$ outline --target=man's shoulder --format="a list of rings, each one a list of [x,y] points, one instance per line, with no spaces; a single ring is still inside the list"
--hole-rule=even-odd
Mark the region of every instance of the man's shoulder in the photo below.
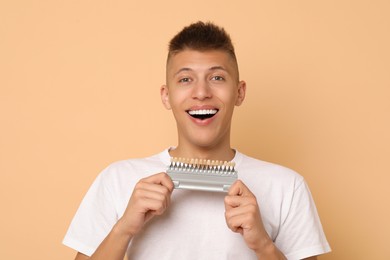
[[[104,178],[109,178],[123,176],[134,176],[142,177],[150,175],[158,172],[163,170],[167,167],[169,162],[169,158],[168,154],[166,150],[165,151],[146,157],[132,158],[121,160],[116,161],[111,163],[102,171],[100,175]]]
[[[294,170],[290,168],[280,164],[260,159],[238,152],[238,163],[237,167],[239,170],[248,174],[254,174],[258,177],[262,176],[266,178],[277,179],[303,180],[302,176]]]

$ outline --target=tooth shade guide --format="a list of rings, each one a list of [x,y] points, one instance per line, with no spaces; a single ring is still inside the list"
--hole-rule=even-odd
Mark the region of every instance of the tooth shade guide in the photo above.
[[[213,160],[193,158],[185,158],[173,157],[167,171],[167,173],[173,181],[175,189],[199,190],[202,191],[227,192],[232,184],[238,179],[238,173],[234,168],[235,164],[232,162]]]
[[[203,173],[226,174],[230,174],[235,173],[234,167],[235,163],[234,162],[222,161],[206,159],[191,158],[171,157],[171,164],[168,169],[181,171],[182,170],[199,173]]]

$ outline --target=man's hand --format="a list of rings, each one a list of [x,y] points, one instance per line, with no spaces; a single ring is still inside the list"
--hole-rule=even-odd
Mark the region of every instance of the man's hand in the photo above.
[[[228,227],[234,232],[240,233],[243,237],[248,247],[256,252],[258,257],[262,256],[262,259],[285,259],[281,252],[275,246],[264,228],[256,198],[242,181],[238,180],[231,186],[225,199],[225,216]]]
[[[162,215],[170,203],[170,197],[174,187],[173,183],[169,176],[165,173],[159,173],[140,180],[136,185],[123,215],[114,226],[113,228],[94,253],[90,258],[80,253],[77,254],[76,259],[86,259],[123,260],[129,243],[134,236],[140,231],[146,222],[156,215]]]
[[[170,197],[175,185],[166,173],[159,173],[140,180],[135,187],[124,214],[117,224],[117,227],[124,231],[132,236],[136,235],[141,230],[145,223],[155,216],[163,214],[170,204]]]

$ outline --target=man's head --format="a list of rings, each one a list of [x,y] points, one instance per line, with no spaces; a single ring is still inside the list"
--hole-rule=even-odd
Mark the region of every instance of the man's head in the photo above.
[[[161,87],[161,98],[165,107],[172,110],[176,120],[178,130],[179,144],[176,151],[185,151],[187,156],[194,156],[193,151],[201,149],[210,151],[215,157],[220,152],[219,160],[227,150],[231,155],[230,142],[230,136],[231,120],[235,106],[240,106],[244,99],[246,86],[245,82],[239,80],[237,62],[229,35],[221,28],[209,23],[199,22],[186,27],[170,41],[167,65],[166,84]],[[198,157],[205,154],[201,153]],[[185,155],[181,152],[181,156]]]
[[[229,35],[223,28],[216,25],[210,22],[206,23],[200,21],[183,28],[169,43],[169,49],[167,61],[167,67],[171,58],[178,53],[185,50],[206,51],[211,51],[216,50],[226,52],[232,58],[236,68],[237,76],[237,81],[239,78],[237,61],[233,44]]]

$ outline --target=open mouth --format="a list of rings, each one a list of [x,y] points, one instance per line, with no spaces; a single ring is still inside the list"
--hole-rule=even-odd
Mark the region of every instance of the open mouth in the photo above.
[[[188,110],[187,113],[194,118],[198,119],[203,120],[213,117],[218,111],[217,109],[205,109],[203,110]]]

